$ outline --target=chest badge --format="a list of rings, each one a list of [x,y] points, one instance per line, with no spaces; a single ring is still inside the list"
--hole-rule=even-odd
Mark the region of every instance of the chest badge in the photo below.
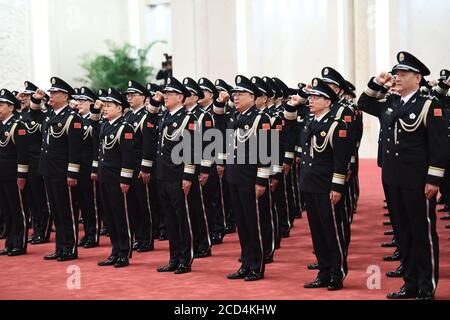
[[[59,122],[57,125],[58,128],[61,128],[62,126],[61,122],[60,124]]]
[[[9,132],[5,132],[4,134],[7,138],[9,136]]]
[[[173,123],[173,127],[175,128],[179,125],[176,123],[177,122]]]
[[[86,126],[82,127],[85,129],[83,130],[87,130],[88,127]]]
[[[324,131],[323,131],[320,133],[321,137],[325,137],[326,136],[326,132]]]
[[[32,120],[31,125],[35,125],[35,121],[33,121]]]
[[[249,130],[249,125],[245,125],[244,128],[245,130]]]
[[[416,115],[413,113],[412,114],[411,113],[409,117],[411,120],[415,120],[416,119]]]
[[[110,139],[114,139],[114,135],[110,135]]]
[[[135,127],[139,126],[138,125],[138,123],[136,122],[132,125]]]

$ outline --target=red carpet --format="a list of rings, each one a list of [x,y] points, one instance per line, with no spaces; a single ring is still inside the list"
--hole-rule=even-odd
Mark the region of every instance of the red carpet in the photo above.
[[[186,299],[269,299],[273,300],[282,299],[292,300],[311,299],[384,299],[387,292],[398,289],[402,284],[402,279],[388,279],[383,273],[397,268],[398,262],[383,262],[381,257],[392,253],[394,249],[386,249],[379,247],[382,242],[390,241],[390,237],[384,236],[383,231],[390,228],[381,226],[384,219],[382,205],[383,196],[380,181],[380,171],[373,160],[364,160],[361,164],[361,199],[352,229],[352,241],[349,259],[349,274],[344,284],[345,289],[337,292],[329,292],[325,289],[307,290],[303,288],[304,282],[313,280],[317,272],[306,270],[306,264],[315,262],[306,218],[296,221],[290,238],[282,241],[282,249],[277,252],[274,263],[266,267],[266,279],[255,283],[249,283],[239,280],[231,281],[226,279],[226,275],[238,269],[239,244],[236,234],[226,236],[224,244],[213,247],[213,257],[194,261],[193,272],[185,275],[159,274],[154,270],[168,261],[168,242],[155,241],[156,251],[134,255],[129,267],[119,270],[109,267],[103,268],[97,267],[96,263],[107,257],[110,251],[108,238],[102,238],[101,247],[93,249],[79,249],[80,260],[64,263],[43,261],[42,257],[54,250],[54,244],[35,246],[29,246],[28,255],[19,257],[0,257],[0,299],[163,299],[167,300]],[[439,229],[441,254],[440,279],[436,295],[437,299],[450,299],[450,230],[445,228],[445,222],[439,220],[438,225]],[[77,290],[68,290],[66,284],[68,277],[67,268],[73,265],[79,266],[81,273],[81,288]],[[381,289],[368,289],[367,282],[370,275],[367,271],[369,266],[377,266],[381,269],[380,282]],[[0,246],[4,247],[4,241],[0,241]]]

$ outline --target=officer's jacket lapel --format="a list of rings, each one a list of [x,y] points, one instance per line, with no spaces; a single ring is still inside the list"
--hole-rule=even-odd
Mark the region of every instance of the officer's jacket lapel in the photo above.
[[[392,115],[392,119],[391,124],[394,124],[397,120],[402,118],[406,115],[409,114],[410,110],[415,106],[415,103],[420,94],[420,91],[417,91],[409,100],[405,105],[401,106],[400,107],[401,99],[395,104],[394,105],[394,112]]]
[[[185,114],[186,116],[186,110],[184,107],[181,109],[175,114],[173,116],[168,112],[164,118],[165,119],[163,123],[163,124],[165,127],[169,127],[173,125],[176,121],[177,122],[182,118],[184,119]]]

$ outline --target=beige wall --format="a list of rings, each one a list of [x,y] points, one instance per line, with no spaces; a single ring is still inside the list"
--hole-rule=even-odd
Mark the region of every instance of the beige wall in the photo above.
[[[435,78],[441,68],[450,66],[450,24],[448,17],[450,2],[438,0],[234,0],[172,0],[172,26],[176,75],[206,76],[214,79],[219,76],[232,83],[235,74],[278,76],[294,88],[299,81],[307,82],[316,77],[324,66],[336,67],[343,75],[356,84],[358,95],[363,91],[370,77],[383,70],[390,69],[396,62],[396,53],[400,50],[410,51],[429,65]],[[360,152],[363,158],[376,158],[377,144],[379,126],[377,118],[365,115],[364,127],[365,131]],[[236,21],[236,16],[243,17],[243,21]]]
[[[12,90],[17,90],[21,88],[25,79],[32,79],[32,47],[30,33],[31,28],[30,21],[30,13],[28,9],[31,0],[18,0],[12,1],[4,0],[0,0],[0,71],[0,87]]]
[[[181,78],[189,76],[195,79],[202,77],[207,77],[214,79],[220,77],[227,81],[233,79],[237,72],[236,22],[235,15],[235,5],[234,0],[171,0],[172,14],[172,39],[174,59],[174,75]]]

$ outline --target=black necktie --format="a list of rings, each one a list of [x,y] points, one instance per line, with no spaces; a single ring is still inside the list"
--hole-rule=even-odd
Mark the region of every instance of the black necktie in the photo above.
[[[403,107],[404,107],[405,103],[403,99],[401,99],[394,111],[394,112],[392,115],[391,121],[390,125],[394,125],[394,124],[396,121],[404,116],[405,110]]]
[[[54,110],[51,110],[50,115],[49,113],[49,117],[50,121],[54,119],[55,116],[56,118],[56,112],[55,114]]]

